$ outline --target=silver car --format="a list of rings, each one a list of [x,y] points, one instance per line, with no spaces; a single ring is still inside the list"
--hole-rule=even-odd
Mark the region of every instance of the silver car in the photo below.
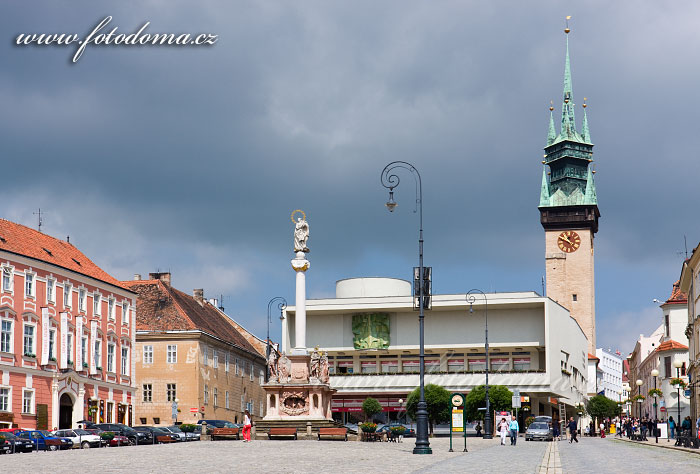
[[[553,440],[553,430],[548,423],[544,422],[534,422],[529,425],[526,431],[525,436],[525,441],[536,440],[544,440],[549,441]]]

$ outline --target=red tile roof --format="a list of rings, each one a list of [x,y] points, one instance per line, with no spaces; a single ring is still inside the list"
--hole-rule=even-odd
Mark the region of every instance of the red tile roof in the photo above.
[[[136,317],[136,331],[152,331],[157,332],[181,330],[200,330],[252,354],[261,355],[234,326],[228,317],[207,301],[200,303],[193,297],[182,292],[159,280],[139,280],[135,281],[125,281],[121,283],[138,294]]]
[[[687,304],[687,294],[682,292],[680,289],[680,279],[673,284],[672,292],[670,298],[665,302],[668,304]]]
[[[684,345],[683,344],[673,340],[668,340],[661,343],[655,351],[662,352],[672,350],[688,350],[688,346]]]
[[[5,220],[0,218],[0,250],[5,251],[61,267],[112,285],[124,288],[119,281],[100,268],[70,243],[50,236],[28,227]]]
[[[601,360],[598,357],[590,353],[588,353],[588,359],[591,360]]]

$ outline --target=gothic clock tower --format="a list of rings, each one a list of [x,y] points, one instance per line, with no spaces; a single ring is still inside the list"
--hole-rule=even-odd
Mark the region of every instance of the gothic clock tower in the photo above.
[[[546,295],[569,310],[572,317],[576,319],[588,339],[590,353],[595,354],[596,345],[595,336],[594,238],[600,215],[597,202],[592,165],[592,147],[586,112],[585,97],[583,105],[583,119],[580,132],[576,129],[569,55],[568,35],[570,30],[567,28],[563,99],[560,132],[556,133],[553,115],[553,107],[550,107],[550,120],[546,146],[539,207],[541,223],[545,231]]]

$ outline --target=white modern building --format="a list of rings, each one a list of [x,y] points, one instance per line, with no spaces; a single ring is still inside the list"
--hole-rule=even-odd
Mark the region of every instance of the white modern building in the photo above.
[[[486,357],[484,348],[486,316],[488,312],[490,383],[520,390],[524,414],[557,416],[560,402],[570,415],[586,395],[587,340],[579,325],[562,306],[533,292],[475,294],[473,305],[468,304],[465,294],[432,296],[432,308],[425,313],[425,348],[426,384],[437,384],[451,391],[466,393],[485,382]],[[400,412],[408,394],[419,385],[419,335],[418,312],[414,311],[410,282],[388,278],[356,278],[337,282],[336,298],[312,299],[306,302],[306,347],[318,347],[329,354],[332,389],[338,390],[331,403],[335,419],[347,420],[349,413],[361,411],[362,400],[370,396],[378,399],[386,412]],[[295,306],[286,308],[283,324],[282,349],[285,353],[295,346]]]
[[[606,397],[617,402],[625,400],[622,396],[623,391],[622,376],[624,358],[620,352],[607,349],[597,348],[596,355],[600,360],[599,367],[602,373],[602,378],[601,383],[598,387],[597,393],[603,392]]]

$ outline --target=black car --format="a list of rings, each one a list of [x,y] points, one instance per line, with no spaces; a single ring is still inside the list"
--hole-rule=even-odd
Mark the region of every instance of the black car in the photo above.
[[[151,437],[152,443],[155,439],[155,443],[159,444],[163,443],[178,442],[180,441],[180,437],[176,434],[151,426],[138,426],[133,429],[138,432],[148,433]]]
[[[150,432],[137,431],[127,425],[116,423],[101,423],[94,426],[94,427],[103,431],[107,431],[127,437],[131,444],[152,444],[153,440],[152,436]]]
[[[33,451],[34,446],[31,440],[26,439],[17,437],[16,435],[10,432],[0,432],[0,442],[6,446],[10,448],[9,453],[25,452],[29,452]]]

